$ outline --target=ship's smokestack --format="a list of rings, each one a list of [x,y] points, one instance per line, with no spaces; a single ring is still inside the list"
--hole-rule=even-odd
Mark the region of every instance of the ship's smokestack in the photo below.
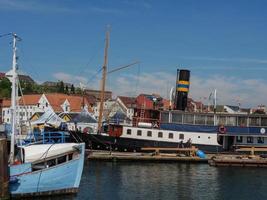
[[[190,81],[189,83],[190,77],[190,71],[188,70],[177,70],[177,74],[176,89],[176,101],[175,108],[176,110],[180,110],[184,111],[187,106],[187,100],[189,89]]]

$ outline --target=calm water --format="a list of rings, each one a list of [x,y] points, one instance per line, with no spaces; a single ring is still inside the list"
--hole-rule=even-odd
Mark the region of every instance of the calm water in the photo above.
[[[267,199],[267,169],[259,168],[220,168],[210,167],[206,164],[191,164],[157,163],[123,162],[102,162],[90,161],[85,164],[83,175],[78,195],[74,196],[63,196],[49,199],[71,199],[75,200],[90,199],[105,199],[114,200],[121,199],[125,200],[130,199],[197,199],[201,200],[205,199],[214,200],[220,199],[231,200],[242,199],[255,200],[257,199],[262,200]]]

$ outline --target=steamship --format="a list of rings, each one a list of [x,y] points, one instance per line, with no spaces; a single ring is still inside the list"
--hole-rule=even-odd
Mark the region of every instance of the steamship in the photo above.
[[[140,152],[143,147],[177,147],[186,145],[186,141],[191,141],[191,144],[207,153],[212,152],[230,151],[243,146],[255,146],[262,147],[267,146],[267,115],[236,114],[208,113],[198,113],[184,112],[187,105],[187,99],[189,90],[190,70],[177,70],[176,92],[175,103],[175,110],[166,111],[152,110],[141,108],[136,108],[133,120],[133,124],[130,126],[123,125],[119,123],[111,124],[104,126],[101,133],[79,134],[82,139],[87,144],[87,148],[111,150]]]

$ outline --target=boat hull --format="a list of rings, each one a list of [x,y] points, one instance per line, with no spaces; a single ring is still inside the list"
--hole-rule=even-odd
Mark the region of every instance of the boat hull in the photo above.
[[[84,159],[84,155],[85,145],[81,143],[81,153],[79,158],[74,159],[58,165],[41,170],[31,172],[31,163],[27,163],[19,165],[14,165],[10,167],[10,176],[14,177],[18,180],[13,182],[9,183],[10,192],[12,197],[33,196],[61,194],[72,193],[77,193],[80,182],[83,169]]]
[[[81,140],[86,143],[86,148],[90,149],[99,150],[106,150],[136,152],[142,152],[141,148],[146,147],[157,147],[164,148],[175,147],[179,147],[181,146],[180,142],[170,142],[162,141],[150,140],[140,139],[121,137],[115,137],[107,135],[99,134],[88,134],[79,132],[75,132],[74,134],[80,137]],[[207,153],[213,153],[220,152],[224,151],[221,145],[213,145],[199,144],[195,144],[193,143],[194,146]],[[184,146],[187,144],[183,144]]]

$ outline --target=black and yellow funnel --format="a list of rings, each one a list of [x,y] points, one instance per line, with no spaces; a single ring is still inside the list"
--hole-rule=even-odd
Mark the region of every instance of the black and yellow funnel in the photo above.
[[[187,99],[189,90],[190,80],[190,71],[188,70],[179,70],[178,68],[177,73],[176,90],[176,98],[175,108],[176,110],[180,110],[184,111],[187,106]]]

